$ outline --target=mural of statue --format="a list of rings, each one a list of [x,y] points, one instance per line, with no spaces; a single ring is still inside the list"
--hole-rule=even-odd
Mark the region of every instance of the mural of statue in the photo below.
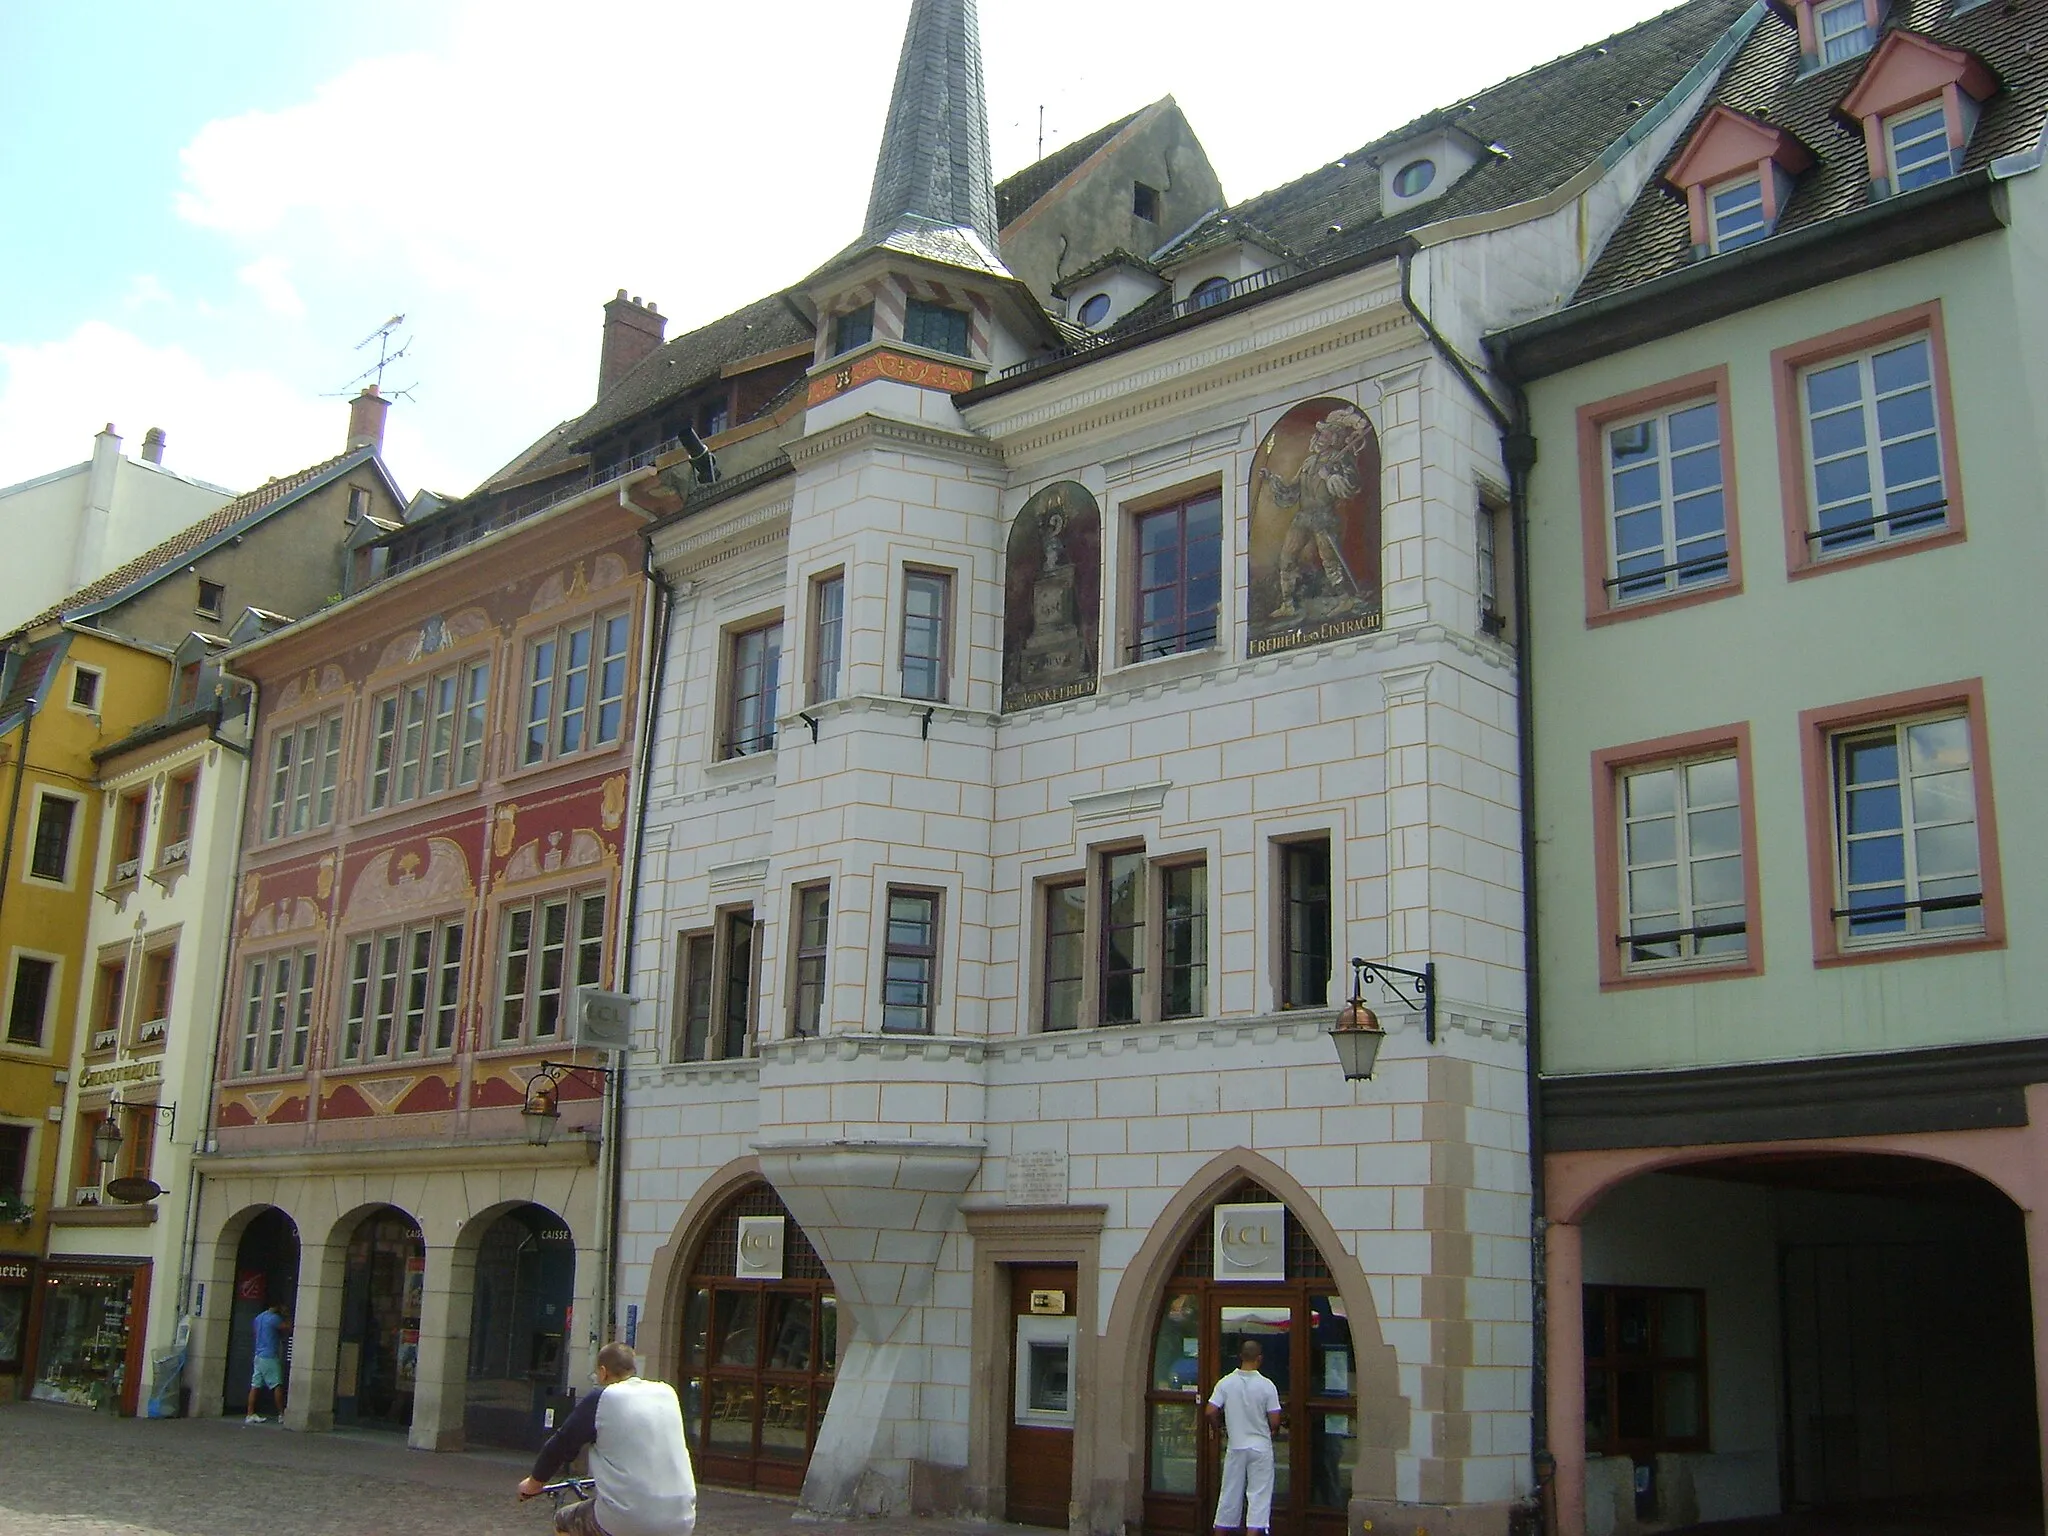
[[[1013,523],[1007,549],[1004,650],[1004,708],[1011,711],[1095,693],[1099,633],[1100,511],[1094,496],[1079,482],[1061,481],[1040,490],[1028,501]]]
[[[1380,621],[1380,454],[1372,423],[1355,404],[1322,398],[1292,407],[1261,443],[1251,475],[1250,623],[1249,654],[1257,655],[1378,629]]]

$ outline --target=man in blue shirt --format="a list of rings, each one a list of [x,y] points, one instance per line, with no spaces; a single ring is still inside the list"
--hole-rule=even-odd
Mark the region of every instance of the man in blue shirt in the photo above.
[[[277,1418],[281,1422],[285,1405],[283,1370],[284,1339],[291,1331],[291,1320],[279,1305],[273,1303],[257,1316],[254,1326],[255,1351],[245,1424],[259,1424],[267,1421],[257,1412],[259,1392],[267,1388],[271,1391]]]

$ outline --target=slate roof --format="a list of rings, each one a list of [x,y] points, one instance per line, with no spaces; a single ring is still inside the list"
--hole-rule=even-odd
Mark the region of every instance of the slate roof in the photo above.
[[[375,463],[376,449],[363,446],[270,482],[231,501],[157,545],[70,594],[19,626],[19,632],[95,609],[170,570],[187,563],[211,545],[259,521],[299,495],[363,463]]]
[[[975,0],[913,0],[874,176],[865,227],[867,236],[881,238],[895,230],[905,217],[972,230],[992,249],[998,229]]]
[[[1729,67],[1701,115],[1719,103],[1788,131],[1815,154],[1817,163],[1799,176],[1776,229],[1782,234],[1869,206],[1868,167],[1861,126],[1845,121],[1835,112],[1875,53],[1801,75],[1797,33],[1791,20],[1776,10],[1764,19]],[[2048,4],[2030,0],[2014,5],[1993,0],[1955,16],[1956,0],[1895,0],[1887,24],[1975,54],[1998,76],[2003,88],[1986,102],[1962,163],[1964,171],[1980,168],[2002,155],[2030,148],[2039,140],[2048,111]],[[1690,129],[1620,223],[1573,298],[1577,303],[1630,287],[1694,262],[1685,201],[1661,179],[1685,148]]]
[[[1602,155],[1693,70],[1751,6],[1753,0],[1691,0],[1658,16],[1421,117],[1282,187],[1251,197],[1203,223],[1165,257],[1171,261],[1251,233],[1282,253],[1313,264],[1386,243],[1410,228],[1501,208],[1551,192]],[[1445,127],[1456,129],[1482,147],[1481,159],[1449,191],[1433,199],[1382,217],[1376,155]],[[1506,155],[1483,150],[1497,143]]]
[[[1071,142],[996,184],[994,191],[998,221],[1005,229],[1062,181],[1150,108],[1141,109]]]

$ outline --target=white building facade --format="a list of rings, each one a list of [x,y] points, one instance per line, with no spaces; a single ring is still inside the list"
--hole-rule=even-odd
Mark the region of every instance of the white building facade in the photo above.
[[[1159,258],[1173,304],[1085,354],[1047,350],[1052,324],[995,257],[972,176],[931,202],[936,177],[894,179],[904,161],[986,166],[971,5],[917,0],[865,238],[806,285],[820,331],[803,432],[776,465],[701,490],[649,535],[670,603],[646,793],[631,989],[643,1003],[627,1080],[620,1288],[648,1374],[677,1382],[706,1480],[796,1490],[821,1513],[963,1510],[1086,1531],[1206,1531],[1222,1459],[1199,1402],[1254,1338],[1287,1408],[1274,1530],[1501,1530],[1530,1487],[1531,1294],[1516,696],[1502,415],[1467,365],[1481,329],[1556,301],[1691,108],[1739,6],[1697,5],[1653,49],[1668,92],[1632,127],[1534,185],[1475,195],[1512,154],[1449,166],[1441,221],[1382,228],[1378,170],[1349,252],[1287,262],[1246,241],[1223,291],[1208,287],[1229,229]],[[1355,978],[1389,1033],[1371,1080],[1347,1082],[1325,1037],[1354,980],[1353,958],[1398,968]],[[920,91],[970,107],[935,149]]]

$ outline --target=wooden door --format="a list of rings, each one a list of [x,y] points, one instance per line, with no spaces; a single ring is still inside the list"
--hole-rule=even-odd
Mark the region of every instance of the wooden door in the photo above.
[[[1073,1488],[1073,1412],[1081,1384],[1075,1379],[1077,1270],[1073,1265],[1021,1266],[1011,1266],[1011,1327],[1006,1331],[1011,1360],[1006,1398],[1001,1407],[1007,1421],[1006,1498],[1005,1517],[1012,1522],[1065,1529],[1069,1527]]]

